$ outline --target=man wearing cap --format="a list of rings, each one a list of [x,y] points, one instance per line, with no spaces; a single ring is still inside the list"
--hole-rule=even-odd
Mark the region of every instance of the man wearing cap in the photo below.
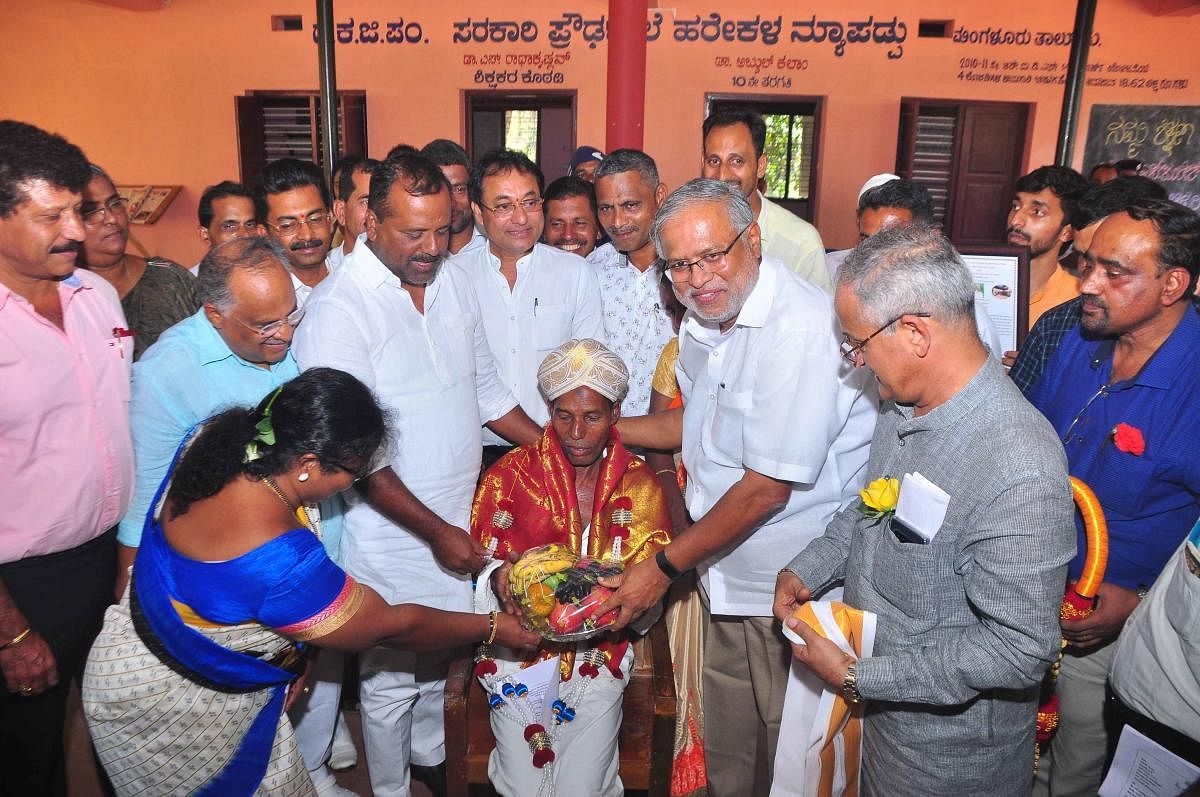
[[[526,613],[535,624],[548,615],[553,628],[557,595],[536,600],[529,591],[523,608],[514,608],[507,582],[512,560],[531,548],[552,543],[567,545],[574,554],[626,567],[651,557],[670,541],[670,522],[662,492],[650,468],[625,448],[615,427],[629,384],[629,373],[620,358],[594,339],[567,341],[548,354],[538,370],[538,385],[550,408],[550,422],[540,439],[507,453],[487,472],[475,498],[471,518],[471,535],[492,552],[493,560],[478,576],[475,598],[476,612],[504,609]],[[489,760],[489,778],[501,795],[529,795],[550,792],[615,797],[624,793],[618,773],[617,733],[620,725],[622,695],[634,657],[628,633],[615,637],[596,637],[571,645],[556,644],[539,649],[538,660],[559,659],[558,722],[535,728],[539,709],[520,705],[521,697],[503,695],[502,682],[528,665],[528,659],[498,646],[484,646],[477,655],[476,673],[492,701],[491,724],[498,743]],[[643,631],[658,614],[652,609],[637,624]],[[608,590],[596,588],[597,607]]]
[[[568,170],[568,174],[579,178],[590,183],[594,182],[594,174],[605,156],[603,152],[591,145],[585,145],[578,148],[572,157]]]

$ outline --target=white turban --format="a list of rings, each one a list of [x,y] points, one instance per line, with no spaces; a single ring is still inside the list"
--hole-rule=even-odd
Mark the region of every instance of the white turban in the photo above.
[[[543,361],[538,370],[537,378],[540,391],[548,402],[582,386],[589,387],[614,403],[621,402],[628,392],[629,372],[621,358],[594,339],[571,339],[553,350]]]
[[[869,178],[864,184],[860,190],[858,196],[859,199],[868,191],[886,184],[892,181],[901,179],[898,175],[887,173],[882,173]]]

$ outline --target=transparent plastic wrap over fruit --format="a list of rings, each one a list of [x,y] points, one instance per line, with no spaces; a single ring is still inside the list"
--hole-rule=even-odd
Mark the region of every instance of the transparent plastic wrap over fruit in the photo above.
[[[622,573],[622,565],[616,561],[599,561],[590,557],[579,557],[566,545],[555,543],[528,549],[513,566],[509,575],[509,585],[512,595],[527,616],[534,630],[547,640],[561,642],[582,640],[603,632],[616,621],[618,612],[612,610],[600,617],[598,610],[614,592],[610,589],[599,585],[599,579]]]

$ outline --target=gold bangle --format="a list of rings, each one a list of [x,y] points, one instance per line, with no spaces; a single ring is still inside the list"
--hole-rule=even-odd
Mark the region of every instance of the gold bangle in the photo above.
[[[497,611],[491,611],[489,614],[489,633],[484,642],[485,645],[491,645],[495,640],[498,628],[497,615]]]
[[[673,477],[677,475],[676,470],[667,468],[663,468],[655,471],[655,475],[668,474]]]
[[[6,650],[19,644],[27,638],[32,632],[31,626],[27,628],[2,645],[0,645],[0,650]]]

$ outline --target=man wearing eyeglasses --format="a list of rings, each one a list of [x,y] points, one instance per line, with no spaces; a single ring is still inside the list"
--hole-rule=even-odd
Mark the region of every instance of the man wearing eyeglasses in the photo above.
[[[327,261],[333,238],[333,218],[330,208],[329,192],[320,169],[314,163],[293,158],[283,158],[266,164],[255,194],[259,217],[265,225],[268,234],[286,250],[297,302],[303,307],[316,286],[330,273]]]
[[[548,407],[537,386],[537,370],[547,354],[570,339],[603,338],[601,296],[596,275],[583,259],[540,242],[544,226],[543,174],[526,155],[508,149],[486,153],[472,169],[470,187],[473,216],[486,235],[486,244],[466,248],[449,261],[463,269],[478,299],[487,340],[501,379],[533,422],[543,425],[549,418]],[[484,470],[511,448],[511,444],[490,430],[484,430]]]
[[[132,430],[137,466],[136,490],[129,510],[121,521],[118,533],[119,566],[116,595],[122,594],[152,499],[181,440],[195,424],[230,406],[251,405],[300,372],[289,349],[294,330],[302,318],[286,267],[287,254],[272,240],[256,236],[228,241],[213,248],[202,261],[198,292],[202,308],[163,334],[134,368],[131,406]]]
[[[252,192],[241,184],[226,180],[205,189],[198,203],[198,235],[210,249],[229,239],[263,234],[264,230],[258,220]],[[188,270],[198,276],[199,264]]]
[[[952,245],[933,226],[904,224],[887,228],[862,241],[840,267],[834,302],[843,333],[842,354],[856,369],[873,374],[884,400],[871,445],[865,480],[900,479],[898,507],[878,516],[857,499],[836,514],[820,538],[793,546],[799,552],[776,578],[774,613],[807,644],[793,646],[794,659],[850,704],[865,701],[860,793],[866,796],[989,795],[1017,797],[1030,794],[1039,685],[1060,647],[1058,617],[1067,565],[1075,550],[1071,493],[1061,444],[1049,423],[1025,400],[981,342],[973,315],[974,282]],[[841,582],[846,604],[877,615],[873,656],[857,661],[792,616],[800,603],[828,596],[829,585]]]
[[[713,797],[768,794],[789,667],[788,648],[772,619],[773,580],[784,555],[821,535],[833,514],[859,490],[877,410],[865,378],[840,358],[831,301],[826,293],[762,253],[758,223],[744,194],[723,181],[697,178],[666,198],[650,231],[678,297],[689,308],[681,327],[677,370],[684,408],[620,421],[622,436],[630,443],[660,450],[681,449],[689,478],[684,495],[694,524],[654,558],[627,568],[614,598],[602,610],[620,606],[620,626],[656,602],[682,572],[698,567],[705,606],[704,690],[705,754]]]

